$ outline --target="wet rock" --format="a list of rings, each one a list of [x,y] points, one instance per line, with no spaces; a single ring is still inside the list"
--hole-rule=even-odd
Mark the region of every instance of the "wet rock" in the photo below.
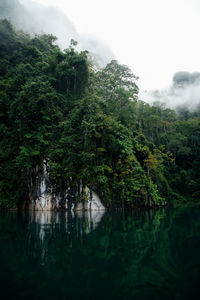
[[[36,167],[34,170],[29,170],[29,187],[30,191],[29,198],[29,209],[38,211],[42,210],[43,211],[55,210],[64,209],[69,211],[94,210],[96,211],[105,210],[105,208],[96,192],[93,191],[86,186],[85,186],[80,182],[75,189],[70,187],[66,188],[66,190],[61,190],[60,191],[58,187],[56,193],[49,179],[49,170],[47,161],[44,161],[43,168]],[[78,198],[75,197],[75,194],[78,195]]]

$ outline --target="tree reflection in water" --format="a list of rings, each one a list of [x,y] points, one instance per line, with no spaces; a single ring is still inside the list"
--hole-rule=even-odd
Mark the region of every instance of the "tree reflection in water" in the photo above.
[[[49,244],[52,239],[56,239],[61,234],[66,234],[67,238],[67,243],[70,248],[73,248],[73,244],[74,238],[82,242],[84,235],[88,234],[95,230],[100,222],[105,212],[104,210],[101,211],[86,211],[68,212],[62,213],[54,211],[29,211],[28,228],[26,236],[26,247],[27,253],[30,258],[38,258],[38,253],[40,253],[41,259],[41,265],[43,266],[47,263],[48,257],[48,250]]]
[[[13,213],[0,215],[0,281],[3,292],[7,293],[7,298],[32,299],[100,299],[136,299],[170,300],[200,299],[200,288],[199,284],[200,272],[200,206],[195,206],[166,209],[133,211],[129,212],[80,212],[75,214],[69,213],[47,212],[30,212],[26,214]]]

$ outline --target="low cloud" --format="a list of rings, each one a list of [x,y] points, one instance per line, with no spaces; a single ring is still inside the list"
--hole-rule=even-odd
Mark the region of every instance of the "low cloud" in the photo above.
[[[115,57],[112,51],[107,44],[99,40],[94,36],[88,35],[81,35],[78,40],[80,46],[80,50],[84,50],[86,49],[90,51],[91,59],[94,60],[97,67],[105,67],[111,60],[115,59]]]
[[[200,72],[191,72],[182,71],[180,72],[176,72],[173,77],[171,86],[165,90],[145,91],[140,92],[140,99],[151,104],[158,101],[165,104],[167,108],[168,107],[174,109],[186,108],[191,111],[195,111],[200,109]]]
[[[41,34],[43,33],[52,34],[58,38],[57,43],[60,47],[63,50],[69,47],[71,39],[78,41],[78,50],[87,50],[91,53],[89,55],[97,67],[103,67],[113,59],[116,59],[112,51],[106,44],[99,40],[95,37],[87,35],[80,35],[73,24],[63,12],[55,6],[45,6],[37,2],[30,0],[0,0],[0,18],[4,18],[8,19],[11,23],[19,29],[23,30],[30,34]]]

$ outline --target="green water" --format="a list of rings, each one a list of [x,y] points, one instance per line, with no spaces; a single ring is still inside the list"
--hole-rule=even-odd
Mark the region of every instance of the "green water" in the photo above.
[[[44,212],[22,214],[14,212],[0,214],[0,289],[3,299],[91,299],[179,299],[200,299],[200,206],[153,210],[119,213],[80,213],[76,215],[72,214]]]

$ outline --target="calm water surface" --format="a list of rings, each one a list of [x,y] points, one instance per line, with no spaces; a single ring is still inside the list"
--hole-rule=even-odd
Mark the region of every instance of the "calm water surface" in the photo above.
[[[45,212],[38,212],[22,214],[16,212],[0,213],[0,289],[3,299],[86,299],[171,299],[200,299],[200,206],[177,208],[118,213],[102,212],[72,214]]]

